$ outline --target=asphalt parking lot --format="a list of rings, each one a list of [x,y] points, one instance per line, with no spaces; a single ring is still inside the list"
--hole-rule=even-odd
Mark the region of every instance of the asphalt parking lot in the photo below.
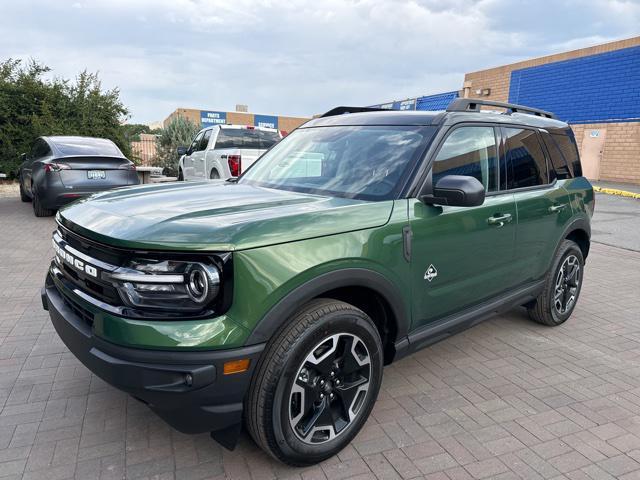
[[[574,315],[565,325],[552,329],[532,323],[521,310],[496,318],[386,368],[383,386],[370,421],[354,442],[337,457],[310,469],[293,469],[274,462],[259,450],[245,433],[234,453],[224,450],[206,435],[188,436],[172,430],[143,405],[105,384],[76,360],[58,338],[41,306],[39,292],[51,256],[50,237],[54,220],[34,218],[30,204],[21,204],[15,191],[0,196],[0,478],[87,479],[135,478],[164,479],[215,478],[252,479],[413,479],[523,478],[528,479],[640,479],[640,238],[640,201],[598,195],[594,228],[594,243],[587,263],[583,291]]]

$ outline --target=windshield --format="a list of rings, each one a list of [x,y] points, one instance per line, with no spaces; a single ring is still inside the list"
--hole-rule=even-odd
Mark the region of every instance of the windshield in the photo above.
[[[301,129],[296,130],[265,154],[239,179],[239,183],[251,184],[266,187],[308,193],[371,200],[384,200],[393,198],[402,187],[410,170],[416,162],[433,133],[434,127],[380,126],[333,126]]]

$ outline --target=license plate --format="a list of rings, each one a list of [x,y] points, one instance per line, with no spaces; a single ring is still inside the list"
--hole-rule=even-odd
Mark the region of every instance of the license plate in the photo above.
[[[88,179],[104,179],[106,178],[106,174],[104,170],[89,170],[87,173]]]

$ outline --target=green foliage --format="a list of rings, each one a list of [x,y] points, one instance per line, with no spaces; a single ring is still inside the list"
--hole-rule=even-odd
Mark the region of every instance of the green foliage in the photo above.
[[[24,152],[28,152],[32,143],[40,135],[79,135],[108,138],[114,141],[126,156],[130,156],[131,152],[130,146],[121,123],[128,115],[128,111],[121,101],[118,88],[103,91],[97,74],[84,71],[78,75],[74,81],[58,78],[46,79],[49,68],[33,60],[25,64],[19,60],[10,59],[0,62],[0,172],[14,174],[19,164],[19,155]]]
[[[178,146],[187,146],[191,143],[194,136],[201,129],[198,125],[181,116],[176,116],[166,126],[166,127],[158,132],[160,136],[156,139],[157,145],[157,155],[153,166],[158,166],[163,167],[166,175],[177,176],[179,156],[176,151]]]
[[[140,134],[145,134],[158,133],[157,130],[152,130],[148,125],[142,124],[125,124],[121,126],[124,136],[127,142],[140,141]]]

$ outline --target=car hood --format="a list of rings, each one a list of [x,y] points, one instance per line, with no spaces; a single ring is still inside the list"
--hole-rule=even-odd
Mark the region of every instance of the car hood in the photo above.
[[[376,227],[385,224],[391,216],[393,201],[372,202],[283,191],[221,181],[212,182],[178,183],[123,188],[102,193],[73,203],[59,211],[58,221],[76,233],[103,243],[125,248],[233,251]]]

